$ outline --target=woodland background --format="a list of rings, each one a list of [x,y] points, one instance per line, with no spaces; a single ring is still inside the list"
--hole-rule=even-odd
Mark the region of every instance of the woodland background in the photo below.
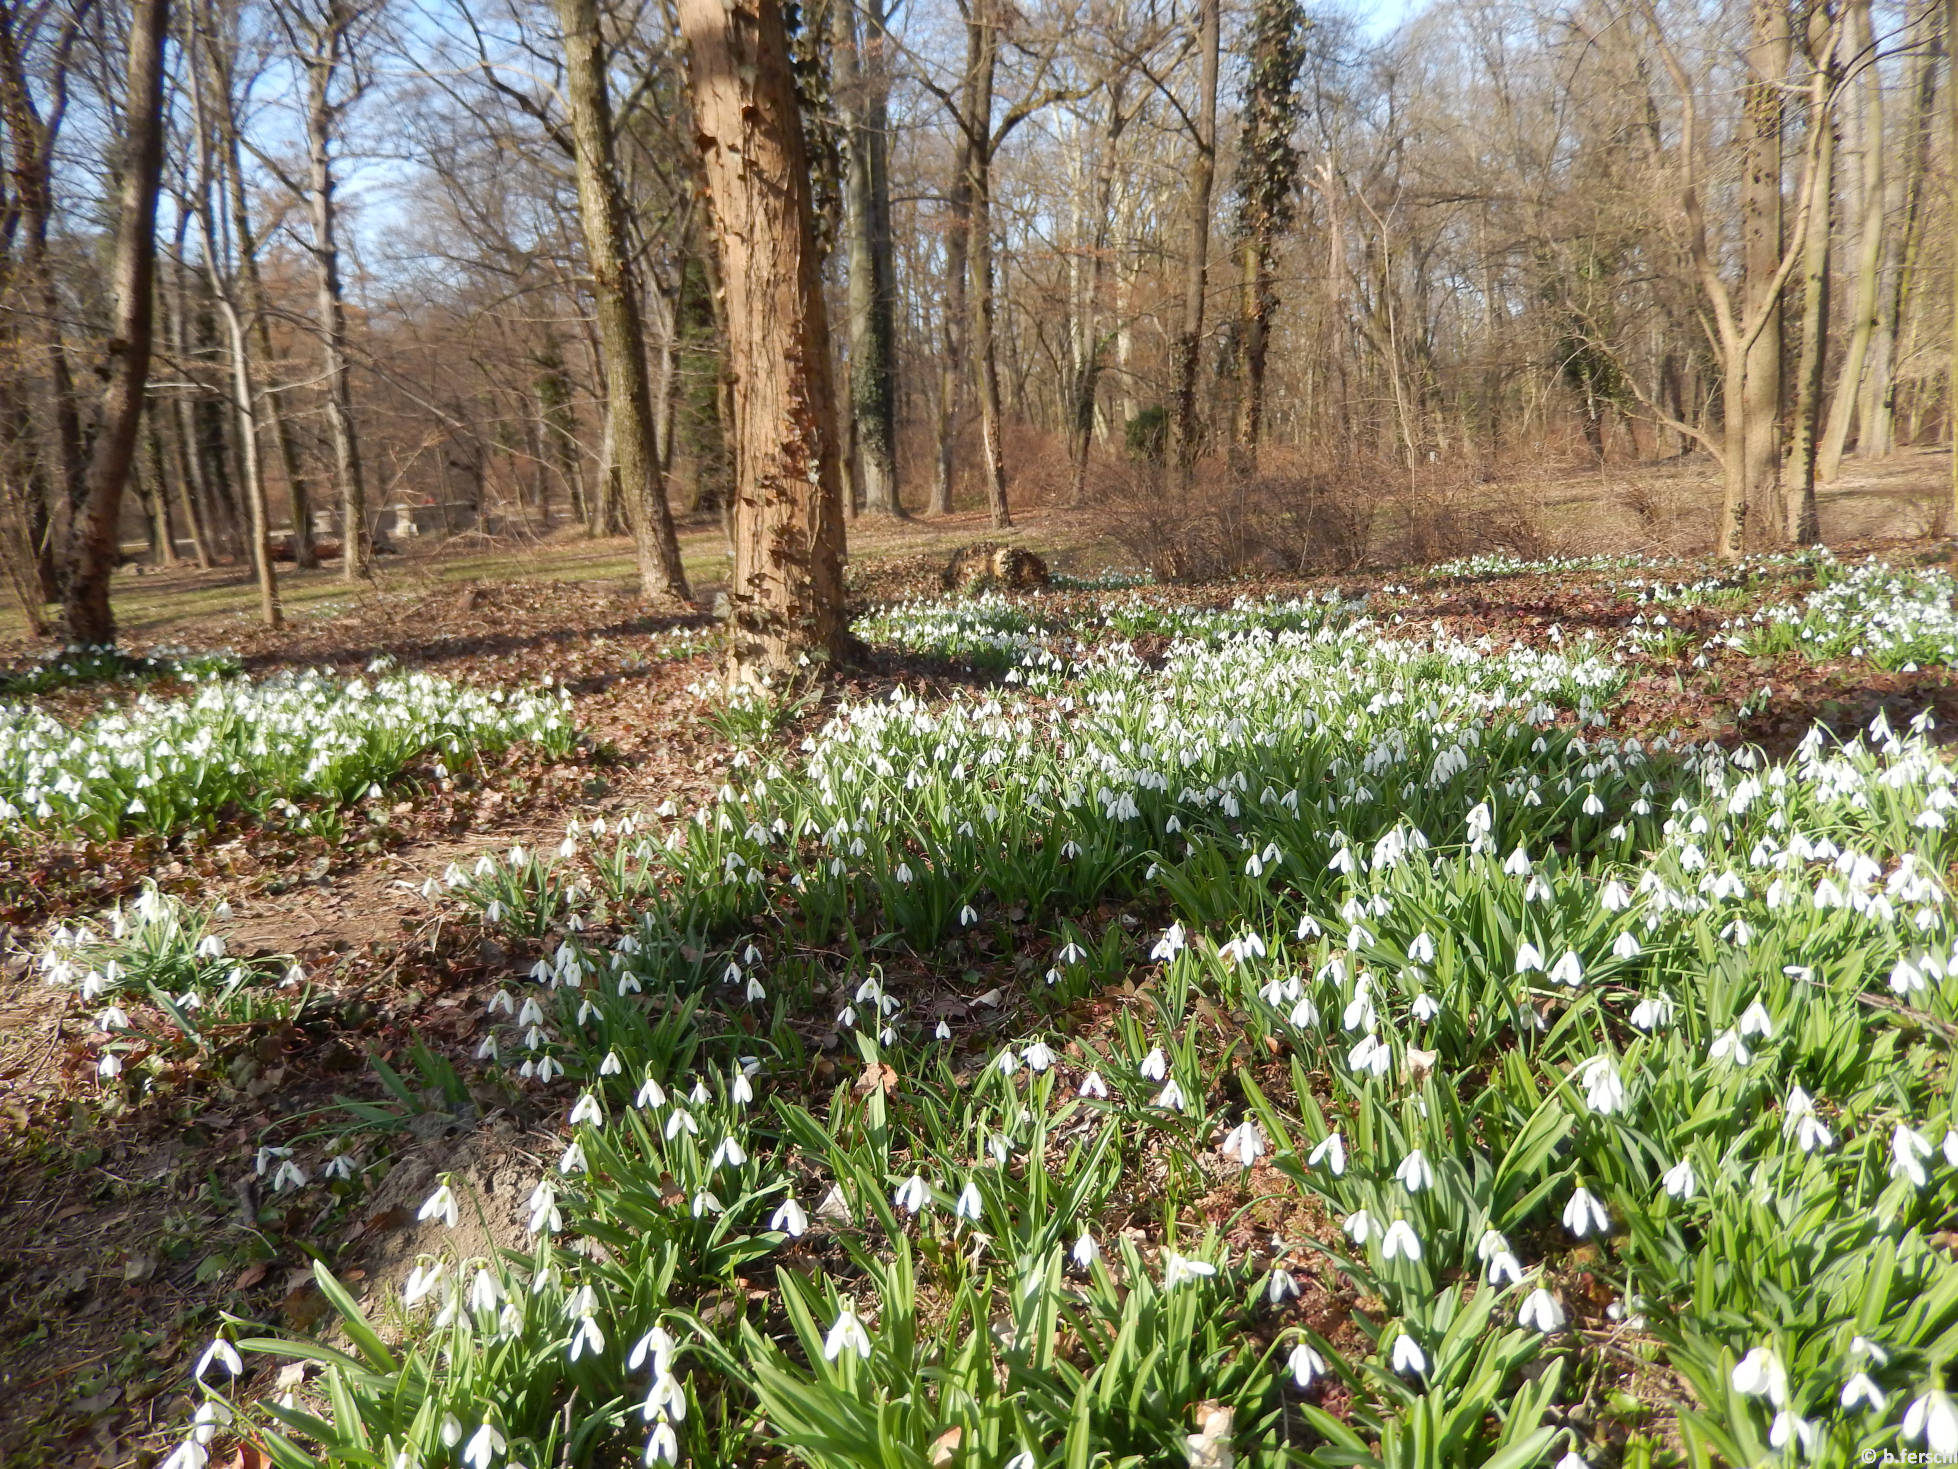
[[[815,184],[853,513],[916,516],[982,503],[998,525],[1030,503],[1094,514],[1127,556],[1169,576],[1420,559],[1496,544],[1543,549],[1529,482],[1605,469],[1616,500],[1657,538],[1686,527],[1724,552],[1817,538],[1815,495],[1846,463],[1939,444],[1951,433],[1953,117],[1944,1],[1449,0],[1384,31],[1359,12],[1282,0],[822,1],[788,11]],[[617,534],[631,522],[580,215],[562,35],[595,24],[656,440],[644,492],[709,526],[728,503],[733,426],[719,286],[672,7],[573,0],[186,0],[168,16],[154,350],[120,535],[125,556],[208,565],[250,558],[258,503],[270,561],[339,556],[348,517],[387,538],[394,504],[448,507],[432,521],[510,537]],[[6,570],[33,619],[58,600],[114,353],[112,271],[119,185],[132,131],[124,60],[141,0],[36,0],[0,11],[0,464]]]

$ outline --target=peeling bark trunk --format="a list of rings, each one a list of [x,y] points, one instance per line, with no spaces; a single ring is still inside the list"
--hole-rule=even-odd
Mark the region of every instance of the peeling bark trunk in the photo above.
[[[735,559],[730,591],[731,673],[743,680],[785,675],[842,658],[848,644],[842,589],[843,522],[828,331],[810,196],[809,166],[782,18],[775,0],[679,0],[679,22],[691,49],[691,96],[695,131],[721,262],[738,442],[734,489]]]

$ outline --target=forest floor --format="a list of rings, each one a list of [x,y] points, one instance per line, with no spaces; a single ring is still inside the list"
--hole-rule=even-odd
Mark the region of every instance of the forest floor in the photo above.
[[[0,1222],[0,1465],[145,1465],[187,1417],[187,1368],[223,1313],[303,1331],[326,1311],[307,1267],[326,1258],[346,1281],[393,1279],[425,1233],[411,1212],[437,1172],[466,1164],[493,1190],[500,1166],[529,1178],[557,1144],[559,1102],[481,1075],[470,1058],[484,1030],[484,998],[532,961],[421,893],[425,883],[486,853],[556,846],[569,824],[704,800],[726,780],[734,750],[692,685],[715,674],[714,654],[687,641],[708,619],[647,615],[630,596],[630,560],[618,544],[559,541],[521,551],[441,552],[384,564],[375,589],[351,593],[328,572],[287,579],[293,625],[275,634],[250,625],[250,587],[213,572],[125,573],[116,595],[131,642],[235,648],[248,676],[317,666],[356,676],[377,659],[485,687],[564,686],[582,739],[567,759],[549,761],[521,745],[449,780],[412,780],[352,813],[339,841],[220,812],[209,830],[108,840],[0,832]],[[100,1033],[66,992],[43,984],[32,963],[52,927],[129,898],[146,878],[194,903],[229,905],[221,926],[232,954],[293,956],[312,978],[303,1013],[228,1037],[216,1058],[161,1073],[139,1105],[110,1105],[93,1064]],[[1850,730],[1885,708],[1898,723],[1927,706],[1958,729],[1958,684],[1946,667],[1887,673],[1860,659],[1749,658],[1715,650],[1704,669],[1643,661],[1612,720],[1620,732],[1754,743],[1782,752],[1815,721]],[[1595,631],[1613,638],[1639,614],[1609,574],[1533,572],[1490,580],[1414,580],[1393,611],[1408,623],[1509,644]],[[251,1163],[256,1147],[315,1136],[352,1100],[399,1112],[380,1185],[355,1201],[269,1194]],[[860,581],[878,601],[937,591],[935,568],[949,546],[987,534],[980,516],[853,534]],[[840,700],[878,698],[901,685],[933,698],[983,679],[953,661],[884,647],[774,737],[788,751]],[[1016,536],[1082,573],[1107,564],[1089,517],[1032,513]],[[1157,588],[1150,597],[1195,607],[1328,586],[1265,577],[1221,587]],[[1838,524],[1898,525],[1866,503],[1923,498],[1900,477],[1832,507]],[[1904,539],[1841,548],[1914,566],[1949,559],[1948,542]],[[701,591],[712,589],[718,531],[688,534],[689,566]],[[47,703],[71,722],[101,705],[100,691],[74,690]],[[1734,608],[1679,612],[1680,626],[1703,631]],[[1380,575],[1334,579],[1349,595],[1381,586]],[[1779,694],[1767,708],[1748,707],[1763,683]]]

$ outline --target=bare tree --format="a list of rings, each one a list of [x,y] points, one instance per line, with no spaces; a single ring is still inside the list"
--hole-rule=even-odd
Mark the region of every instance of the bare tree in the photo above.
[[[117,560],[120,512],[142,415],[152,342],[155,224],[163,155],[164,54],[168,35],[168,0],[133,0],[123,115],[123,162],[114,258],[115,334],[111,341],[101,427],[88,462],[85,500],[73,524],[64,610],[68,636],[83,645],[113,644],[116,636],[108,583]]]
[[[839,0],[832,13],[838,41],[832,56],[846,140],[845,218],[848,263],[849,387],[858,480],[867,513],[904,515],[897,482],[896,300],[890,212],[889,145],[892,40],[885,0]]]
[[[224,139],[235,139],[235,102],[209,13],[190,16],[191,54],[186,69],[190,84],[197,170],[183,203],[198,220],[207,279],[228,334],[231,397],[238,427],[239,450],[249,515],[252,559],[259,589],[261,618],[269,628],[283,625],[276,570],[272,560],[267,493],[261,459],[260,391],[254,361],[254,342],[237,286],[245,268],[233,266],[233,245],[241,254],[246,243],[232,241],[223,226],[238,216],[228,216],[221,203],[233,190],[222,176],[236,166],[236,152],[223,146]],[[294,508],[295,518],[303,512],[303,499]]]
[[[604,361],[613,471],[625,495],[627,514],[637,542],[641,590],[648,598],[691,599],[661,472],[638,291],[628,261],[627,226],[616,161],[613,121],[596,0],[555,0],[564,45],[566,106],[575,148],[579,209]]]
[[[1221,25],[1221,0],[1200,0],[1198,47],[1200,66],[1194,117],[1188,118],[1194,152],[1191,168],[1189,192],[1190,229],[1181,327],[1176,347],[1173,443],[1179,482],[1186,491],[1191,484],[1200,444],[1197,391],[1208,284],[1208,250],[1217,138],[1217,99]]]

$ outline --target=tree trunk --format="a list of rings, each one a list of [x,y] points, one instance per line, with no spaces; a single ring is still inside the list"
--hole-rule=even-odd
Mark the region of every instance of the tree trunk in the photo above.
[[[554,0],[566,52],[565,96],[575,143],[579,210],[604,361],[613,468],[636,543],[642,595],[649,599],[689,601],[691,597],[658,459],[654,414],[640,305],[628,262],[625,206],[614,154],[614,132],[596,0]]]
[[[240,274],[241,307],[251,322],[258,361],[269,368],[275,357],[264,288],[257,258],[259,245],[252,223],[244,183],[236,120],[230,102],[228,71],[220,74],[222,108],[217,117],[222,148],[221,163],[225,177]],[[310,569],[319,565],[311,526],[311,496],[300,466],[287,406],[281,393],[267,386],[263,390],[264,417],[268,420],[288,496],[295,569]]]
[[[1856,271],[1849,344],[1833,396],[1818,461],[1818,478],[1826,484],[1836,478],[1857,407],[1878,315],[1885,199],[1882,89],[1880,71],[1872,60],[1866,62],[1857,95],[1858,143],[1861,162]],[[1869,0],[1852,0],[1849,11],[1849,46],[1851,55],[1873,58],[1874,46]]]
[[[180,559],[176,547],[171,508],[171,480],[167,470],[160,429],[157,422],[158,404],[152,397],[146,403],[143,431],[144,450],[147,476],[153,486],[162,532],[160,565],[167,567],[176,565]]]
[[[271,629],[284,625],[271,553],[268,506],[260,451],[258,398],[251,354],[251,342],[223,256],[218,226],[219,206],[210,196],[227,192],[223,173],[236,164],[236,152],[228,149],[216,156],[208,144],[214,128],[222,139],[231,132],[218,119],[231,113],[228,76],[222,64],[214,64],[207,79],[197,57],[189,65],[199,179],[192,205],[200,227],[208,282],[226,326],[229,348],[231,402],[236,421],[250,529],[252,560],[260,595],[261,620]]]
[[[1866,442],[1859,443],[1859,456],[1884,457],[1894,451],[1898,368],[1908,355],[1899,341],[1915,276],[1923,213],[1921,206],[1935,116],[1937,73],[1936,37],[1938,20],[1936,0],[1926,0],[1918,17],[1916,45],[1909,64],[1909,113],[1902,170],[1891,169],[1892,188],[1887,215],[1902,224],[1886,232],[1882,298],[1873,349],[1866,417]]]
[[[730,593],[731,673],[744,680],[784,674],[841,658],[848,643],[842,591],[843,524],[828,330],[810,195],[810,169],[782,17],[775,0],[679,0],[679,23],[691,50],[691,94],[694,128],[720,253],[738,438],[734,488],[735,558]]]
[[[1744,261],[1743,312],[1750,321],[1764,315],[1767,319],[1748,352],[1745,367],[1745,440],[1742,448],[1745,497],[1750,504],[1774,504],[1778,496],[1782,394],[1782,302],[1777,278],[1783,255],[1783,107],[1780,93],[1789,67],[1791,44],[1785,0],[1750,0],[1749,78],[1743,95],[1747,121],[1745,175],[1742,214]]]
[[[352,401],[345,307],[337,243],[337,210],[330,144],[337,111],[330,95],[350,14],[343,0],[328,0],[327,15],[315,53],[305,58],[308,77],[306,126],[310,173],[309,198],[326,393],[325,408],[340,489],[343,580],[352,581],[372,576],[372,536]]]
[[[30,76],[8,26],[0,30],[0,116],[12,148],[12,199],[5,201],[20,243],[20,271],[35,308],[25,314],[39,330],[35,347],[44,363],[45,403],[42,439],[54,474],[53,487],[72,512],[81,504],[86,488],[87,457],[78,398],[62,326],[65,312],[48,252],[48,236],[54,210],[53,179],[55,138],[65,109],[68,58],[80,28],[80,12],[68,19],[43,75]],[[52,546],[45,537],[36,546],[37,578],[43,585],[59,581]],[[47,477],[39,474],[25,490],[42,489],[40,504],[48,504]],[[17,322],[9,323],[8,346],[18,349]],[[43,94],[52,97],[45,117],[37,101]]]
[[[89,462],[85,503],[71,530],[71,565],[65,600],[66,633],[79,645],[106,645],[116,640],[108,586],[117,558],[120,511],[142,414],[152,340],[155,241],[154,230],[163,151],[163,61],[168,28],[167,0],[132,0],[119,208],[113,269],[114,327],[101,427]]]
[[[996,8],[998,0],[973,0],[968,29],[979,34],[979,61],[966,126],[973,139],[969,154],[970,201],[968,255],[972,301],[972,352],[976,371],[982,435],[982,470],[992,526],[997,529],[1011,527],[1002,444],[1002,412],[998,363],[991,216],[992,140],[991,123],[999,49],[1000,17]]]
[[[1802,268],[1804,286],[1800,350],[1784,516],[1784,535],[1796,546],[1812,545],[1821,540],[1816,497],[1817,441],[1828,346],[1829,266],[1836,129],[1832,100],[1838,72],[1833,49],[1818,47],[1809,94],[1808,127],[1820,130],[1816,159],[1817,181],[1804,234]]]
[[[1220,50],[1221,0],[1201,0],[1198,44],[1200,57],[1195,146],[1190,185],[1190,251],[1186,268],[1183,321],[1175,352],[1176,394],[1173,421],[1174,458],[1180,489],[1189,491],[1200,444],[1196,400],[1207,291],[1208,247],[1216,153],[1218,71]]]
[[[1950,270],[1951,326],[1949,361],[1946,378],[1946,429],[1951,442],[1950,469],[1954,523],[1958,521],[1958,266]],[[1947,62],[1946,100],[1948,157],[1958,154],[1958,0],[1946,0],[1944,37]],[[1958,186],[1949,190],[1947,241],[1958,241]]]
[[[895,285],[888,168],[889,88],[888,55],[890,46],[882,0],[857,0],[834,7],[837,43],[833,56],[837,93],[847,137],[846,210],[850,368],[849,393],[857,470],[866,512],[903,517],[897,481],[896,446]]]
[[[964,359],[969,326],[967,291],[968,249],[971,228],[970,139],[961,134],[956,146],[956,160],[947,205],[944,296],[942,311],[937,443],[931,514],[950,515],[953,509],[954,470],[961,401],[965,388]]]

